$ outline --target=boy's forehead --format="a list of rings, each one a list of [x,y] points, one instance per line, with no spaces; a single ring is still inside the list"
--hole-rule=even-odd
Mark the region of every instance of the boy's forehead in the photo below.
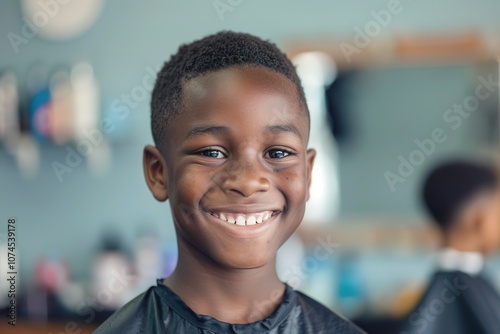
[[[295,123],[305,131],[305,137],[308,137],[309,122],[305,108],[301,102],[297,89],[294,83],[281,74],[263,68],[253,67],[233,67],[216,71],[191,79],[183,84],[182,91],[182,105],[179,115],[172,123],[181,123],[185,124],[197,120],[205,114],[208,109],[217,109],[220,115],[236,112],[235,109],[245,109],[250,111],[260,107],[267,108],[265,122],[270,123]],[[208,117],[213,114],[208,113]]]
[[[290,80],[280,73],[275,72],[271,70],[254,66],[233,66],[231,67],[209,72],[184,82],[182,89],[182,100],[187,101],[192,99],[209,98],[215,94],[219,94],[223,92],[234,92],[241,88],[246,89],[257,88],[263,91],[271,91],[278,92],[286,96],[291,104],[300,104],[300,101],[296,85]]]

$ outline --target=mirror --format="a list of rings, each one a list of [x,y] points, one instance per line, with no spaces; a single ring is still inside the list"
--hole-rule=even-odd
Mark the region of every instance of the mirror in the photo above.
[[[329,178],[321,177],[316,181],[331,184],[330,188],[336,189],[336,196],[330,196],[330,206],[335,209],[335,217],[328,220],[359,219],[379,216],[386,222],[392,217],[397,221],[421,221],[423,216],[419,195],[422,180],[428,170],[442,158],[462,156],[496,158],[499,146],[499,63],[494,51],[483,43],[484,37],[467,31],[463,34],[440,36],[415,37],[401,36],[372,45],[354,58],[347,59],[342,53],[338,41],[304,41],[289,45],[289,54],[295,59],[303,59],[304,55],[319,54],[329,58],[333,64],[325,67],[321,77],[334,76],[334,81],[315,88],[315,98],[308,101],[312,119],[311,125],[326,122],[334,139],[327,149],[319,151],[330,159]],[[298,66],[299,71],[307,94],[309,81]],[[317,103],[319,94],[324,94],[324,104]],[[311,139],[315,138],[317,129],[312,126]]]

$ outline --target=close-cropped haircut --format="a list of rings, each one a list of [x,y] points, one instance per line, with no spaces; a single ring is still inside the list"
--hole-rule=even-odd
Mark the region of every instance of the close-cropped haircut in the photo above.
[[[163,66],[158,74],[151,98],[151,127],[156,147],[165,140],[167,125],[178,115],[182,113],[182,85],[190,80],[205,74],[235,66],[264,68],[281,74],[293,82],[297,89],[297,94],[309,121],[309,112],[307,108],[304,92],[294,66],[285,54],[274,44],[249,34],[224,31],[203,38],[188,44],[181,45],[178,50]]]
[[[460,210],[482,193],[494,190],[497,186],[498,182],[498,178],[493,167],[485,164],[461,160],[454,160],[439,165],[432,170],[430,172],[426,178],[422,191],[422,199],[427,210],[438,225],[444,230],[450,229]]]

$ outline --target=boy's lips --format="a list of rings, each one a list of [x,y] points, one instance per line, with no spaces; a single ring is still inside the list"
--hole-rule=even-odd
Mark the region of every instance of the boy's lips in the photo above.
[[[230,224],[234,224],[242,226],[260,224],[266,221],[271,217],[280,213],[280,211],[272,210],[267,210],[258,212],[250,213],[233,212],[213,210],[208,212],[212,216]]]
[[[242,239],[255,238],[263,235],[275,226],[275,223],[283,211],[281,210],[263,210],[262,208],[255,210],[245,210],[241,208],[230,208],[232,209],[202,210],[209,219],[211,221],[225,230],[225,233],[235,238]],[[262,222],[258,223],[257,224],[257,219]],[[253,221],[255,218],[255,224]]]
[[[236,205],[213,206],[202,208],[204,212],[215,218],[219,221],[227,223],[228,225],[245,226],[250,226],[264,223],[271,218],[280,214],[283,210],[277,207],[269,207],[269,205],[259,205],[255,204],[248,205],[234,204]]]

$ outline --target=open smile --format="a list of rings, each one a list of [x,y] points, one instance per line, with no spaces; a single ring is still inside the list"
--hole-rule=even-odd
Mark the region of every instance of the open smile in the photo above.
[[[253,225],[260,224],[266,222],[270,218],[280,213],[280,211],[269,210],[255,213],[236,213],[217,211],[209,211],[208,213],[214,217],[227,223],[232,224],[243,226]]]

